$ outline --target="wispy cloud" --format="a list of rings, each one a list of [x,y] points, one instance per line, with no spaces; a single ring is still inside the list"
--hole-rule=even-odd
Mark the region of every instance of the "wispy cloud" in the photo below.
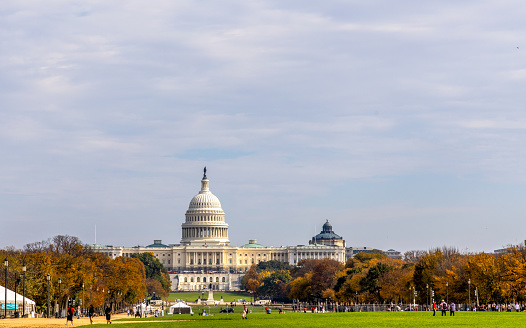
[[[7,2],[0,11],[0,147],[1,223],[13,232],[17,221],[46,223],[22,235],[2,235],[2,243],[19,245],[63,233],[92,238],[85,225],[105,223],[108,230],[99,232],[104,242],[125,245],[145,244],[158,237],[170,243],[179,242],[179,230],[189,200],[198,189],[201,168],[208,165],[212,189],[224,204],[234,244],[242,244],[253,229],[245,222],[266,222],[254,238],[269,244],[305,243],[311,236],[313,223],[329,217],[343,226],[337,232],[350,240],[357,237],[348,212],[359,216],[360,235],[374,247],[379,231],[384,235],[398,229],[389,221],[406,215],[420,222],[460,216],[474,226],[482,213],[497,213],[502,206],[518,226],[494,235],[480,230],[481,239],[472,239],[472,248],[498,247],[519,235],[523,202],[513,196],[526,182],[524,145],[526,121],[523,105],[526,101],[524,38],[526,30],[521,1],[496,2],[348,2],[280,1],[218,2],[159,1],[154,4],[141,1],[72,3],[60,2]],[[415,173],[428,177],[437,173],[453,180],[451,188],[469,195],[484,187],[501,191],[497,194],[480,195],[469,205],[445,203],[439,205],[391,203],[371,192],[365,209],[348,200],[360,194],[343,187],[365,179],[364,189],[375,187],[378,177],[399,178],[392,194],[404,194]],[[415,242],[414,248],[441,245],[433,236]],[[390,235],[391,248],[408,247],[406,238]],[[424,234],[429,226],[408,224],[413,234]],[[331,204],[330,194],[337,192],[343,201]],[[313,199],[325,200],[331,205],[315,204]],[[478,186],[464,176],[476,177]],[[290,231],[298,228],[297,236],[291,237]],[[502,197],[500,204],[488,199]]]

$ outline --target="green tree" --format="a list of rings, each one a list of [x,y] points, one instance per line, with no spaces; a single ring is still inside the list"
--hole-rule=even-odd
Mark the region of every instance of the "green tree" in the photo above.
[[[279,271],[286,270],[290,271],[295,267],[287,263],[275,260],[271,260],[269,261],[264,261],[257,264],[256,270],[259,271]]]
[[[287,290],[287,285],[292,279],[292,278],[289,272],[285,270],[280,271],[274,271],[269,275],[263,278],[261,288],[260,286],[259,291],[260,295],[270,296],[275,300],[285,301],[288,299]]]
[[[360,282],[360,286],[362,290],[367,292],[374,297],[377,301],[381,302],[382,298],[380,292],[382,288],[380,284],[380,278],[383,274],[388,272],[390,269],[388,265],[384,263],[379,262],[368,270],[367,274],[365,276]]]

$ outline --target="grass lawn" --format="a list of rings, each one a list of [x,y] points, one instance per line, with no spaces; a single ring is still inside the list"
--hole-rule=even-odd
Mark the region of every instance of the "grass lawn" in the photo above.
[[[179,299],[190,302],[194,302],[199,297],[206,299],[208,299],[208,292],[200,293],[202,292],[171,292],[168,298],[169,301],[173,301]],[[250,294],[240,292],[236,293],[232,292],[213,292],[214,299],[219,301],[222,295],[225,302],[233,302],[239,299],[245,299],[248,301],[252,301]]]
[[[288,312],[280,315],[275,311],[269,315],[263,313],[264,308],[254,307],[254,313],[248,315],[249,320],[242,320],[240,313],[241,307],[236,307],[236,313],[227,315],[218,313],[214,310],[212,316],[183,315],[167,316],[160,318],[151,317],[143,319],[129,319],[129,321],[137,321],[145,323],[120,323],[119,328],[145,327],[158,328],[166,328],[179,327],[183,328],[208,327],[220,327],[224,328],[235,327],[300,327],[304,328],[315,327],[387,327],[414,328],[427,327],[494,327],[513,328],[526,326],[526,313],[468,312],[456,312],[456,316],[441,317],[439,311],[436,317],[432,317],[432,312],[386,312],[352,313],[319,313],[315,314],[309,313],[292,313]]]

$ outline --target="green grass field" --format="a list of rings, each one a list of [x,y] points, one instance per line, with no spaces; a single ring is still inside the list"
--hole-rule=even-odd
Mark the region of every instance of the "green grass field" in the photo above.
[[[526,326],[526,313],[468,312],[456,312],[455,317],[442,317],[438,311],[436,318],[432,316],[432,312],[380,312],[358,313],[305,313],[293,313],[287,312],[281,315],[274,311],[269,315],[263,313],[264,308],[254,307],[258,311],[248,315],[249,320],[242,320],[240,315],[241,307],[237,306],[236,313],[227,315],[217,313],[219,309],[214,309],[211,316],[183,315],[167,316],[160,318],[151,317],[142,319],[128,319],[132,321],[137,321],[145,323],[128,323],[120,324],[119,328],[146,327],[157,328],[186,327],[190,328],[201,327],[287,327],[300,327],[304,328],[315,327],[398,327],[402,328],[421,327],[494,327],[513,328]]]
[[[175,293],[170,293],[168,300],[173,301],[177,299],[186,300],[189,302],[193,302],[200,297],[208,300],[208,292],[200,293],[202,292],[177,292]],[[225,302],[233,302],[238,299],[245,299],[248,301],[252,301],[250,294],[241,292],[237,293],[229,292],[213,292],[214,299],[219,301],[222,295]]]

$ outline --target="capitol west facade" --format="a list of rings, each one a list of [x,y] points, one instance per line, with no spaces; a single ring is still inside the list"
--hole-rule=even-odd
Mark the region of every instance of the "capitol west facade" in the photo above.
[[[304,259],[315,259],[330,258],[341,262],[345,262],[345,241],[339,236],[332,232],[332,227],[328,221],[324,224],[322,232],[314,237],[307,245],[274,247],[259,245],[256,240],[250,240],[248,244],[240,246],[230,246],[228,231],[228,225],[225,220],[225,214],[217,197],[210,192],[205,168],[199,193],[192,198],[185,216],[185,221],[182,225],[182,237],[179,244],[165,245],[159,240],[155,240],[153,244],[143,247],[121,247],[93,245],[93,250],[106,254],[112,258],[123,256],[128,257],[133,254],[151,252],[164,266],[169,271],[173,290],[186,291],[192,291],[208,289],[236,291],[241,289],[241,278],[251,265],[270,260],[275,260],[293,265]]]

